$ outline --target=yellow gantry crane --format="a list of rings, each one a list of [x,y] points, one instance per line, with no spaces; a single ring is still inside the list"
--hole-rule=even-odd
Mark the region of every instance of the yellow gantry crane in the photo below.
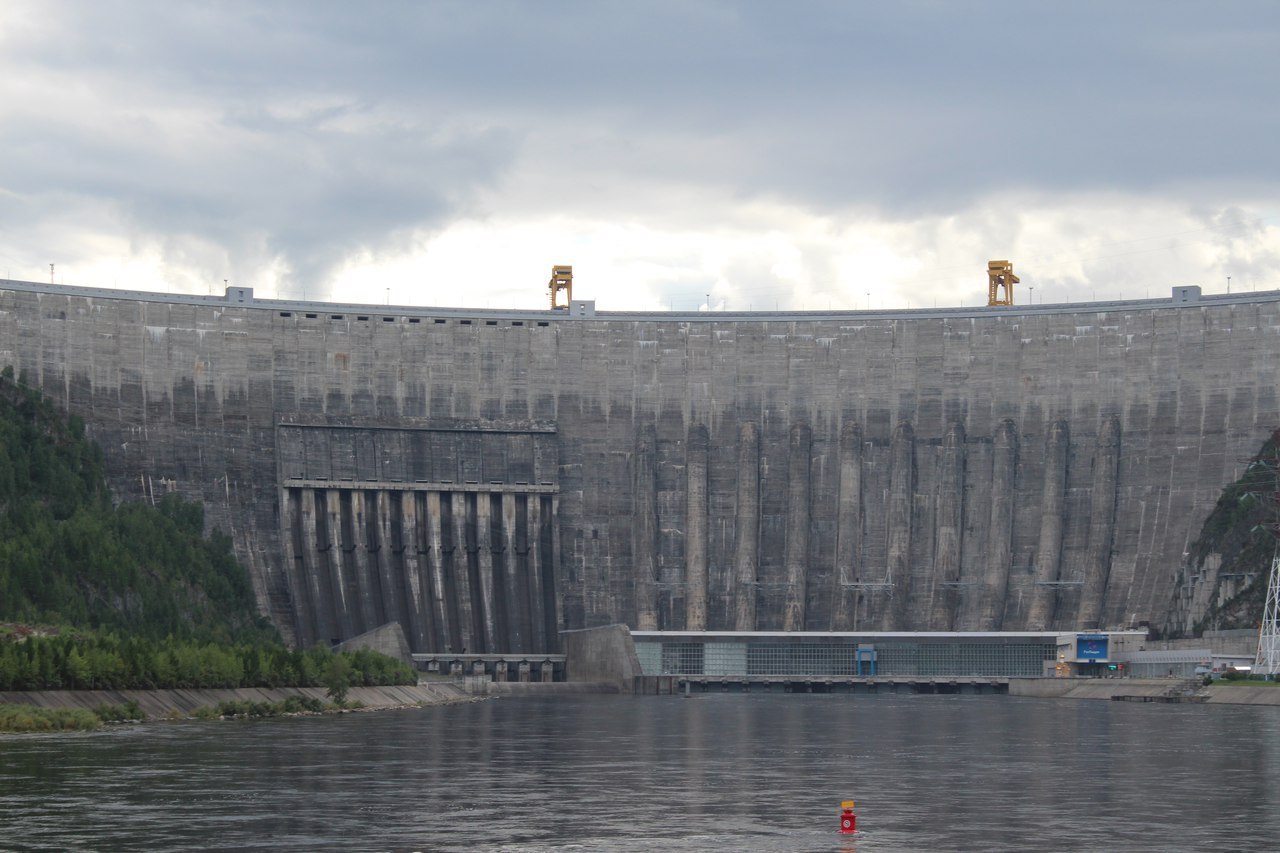
[[[552,310],[568,310],[572,301],[572,265],[554,265],[548,285],[550,296],[550,306]],[[563,304],[560,303],[559,296],[562,290],[564,294]]]
[[[1013,285],[1021,280],[1013,272],[1013,264],[1007,260],[991,260],[988,264],[989,290],[989,306],[1007,305],[1011,307],[1014,303],[1013,294]],[[1000,295],[1003,287],[1004,294]]]

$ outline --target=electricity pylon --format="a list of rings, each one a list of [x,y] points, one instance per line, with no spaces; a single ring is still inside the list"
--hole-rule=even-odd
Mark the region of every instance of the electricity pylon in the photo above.
[[[1280,672],[1280,548],[1273,559],[1268,585],[1266,601],[1260,628],[1258,651],[1255,662],[1255,671],[1261,674],[1273,677]]]

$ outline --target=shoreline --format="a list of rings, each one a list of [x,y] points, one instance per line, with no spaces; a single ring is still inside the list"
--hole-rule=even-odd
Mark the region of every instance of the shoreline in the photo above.
[[[326,687],[288,687],[284,688],[241,688],[144,690],[20,691],[0,692],[0,704],[27,705],[43,709],[75,709],[92,710],[99,705],[118,705],[133,701],[142,709],[145,721],[189,718],[197,708],[213,706],[226,701],[279,702],[294,696],[303,696],[329,702]],[[450,683],[424,683],[426,684],[349,688],[346,701],[361,703],[363,707],[357,710],[383,710],[456,704],[478,701],[484,698],[466,692],[461,685]]]
[[[1117,697],[1133,697],[1137,701],[1156,701],[1170,696],[1176,701],[1215,705],[1280,706],[1280,687],[1214,684],[1207,686],[1169,679],[1016,679],[1010,681],[1008,696],[1081,700],[1111,700]]]
[[[291,688],[227,688],[221,689],[0,691],[0,705],[27,705],[43,709],[81,709],[90,711],[99,706],[136,702],[143,712],[143,722],[191,719],[197,709],[229,701],[276,703],[298,695],[329,702],[325,687],[295,687]],[[1124,698],[1131,701],[1166,701],[1216,705],[1280,706],[1280,687],[1227,686],[1218,684],[1193,687],[1164,679],[1015,679],[1010,681],[1008,695],[1029,698],[1106,701]],[[501,697],[617,694],[611,685],[592,683],[517,684],[491,684],[488,689],[477,689],[480,685],[440,680],[410,685],[349,688],[347,701],[361,703],[361,707],[342,712],[420,708],[476,702]]]
[[[325,687],[282,687],[278,688],[232,688],[196,689],[0,691],[0,705],[25,705],[44,710],[93,710],[100,706],[136,702],[145,717],[140,722],[195,720],[194,712],[199,708],[214,707],[224,702],[276,703],[298,696],[313,698],[327,704],[331,701]],[[457,680],[424,680],[417,684],[348,688],[346,702],[361,704],[356,708],[336,709],[319,713],[342,713],[419,708],[478,702],[501,697],[617,694],[616,686],[590,682],[522,683],[477,683],[467,679]]]

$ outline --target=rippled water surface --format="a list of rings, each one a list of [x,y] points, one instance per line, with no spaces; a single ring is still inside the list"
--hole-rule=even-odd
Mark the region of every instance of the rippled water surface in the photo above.
[[[981,696],[840,696],[736,694],[677,697],[514,699],[418,710],[244,722],[147,724],[85,735],[0,736],[0,848],[16,850],[172,850],[205,849],[756,851],[1280,850],[1280,709],[1139,704]],[[846,838],[837,833],[840,800],[856,799],[860,833]]]

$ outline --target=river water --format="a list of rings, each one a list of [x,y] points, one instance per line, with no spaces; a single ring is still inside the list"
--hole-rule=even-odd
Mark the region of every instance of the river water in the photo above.
[[[508,699],[425,709],[258,721],[156,723],[78,735],[0,736],[0,850],[192,850],[851,851],[1280,850],[1280,709],[1033,699],[996,696],[756,694]],[[859,832],[849,837],[838,833],[839,802],[855,799]]]

